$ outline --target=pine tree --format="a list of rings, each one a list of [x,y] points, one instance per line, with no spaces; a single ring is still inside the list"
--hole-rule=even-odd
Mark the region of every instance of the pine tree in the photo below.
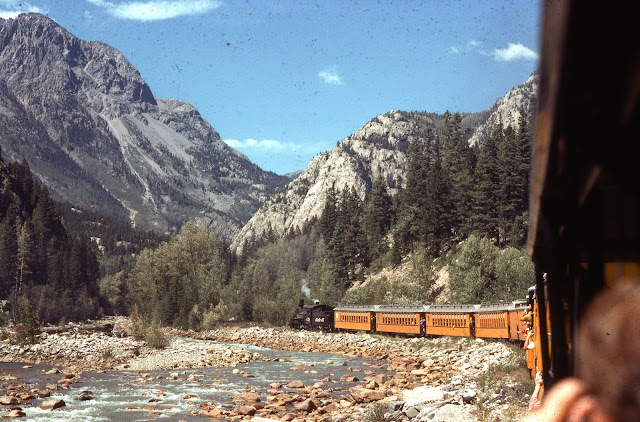
[[[425,226],[424,241],[426,249],[433,257],[438,256],[443,242],[447,241],[451,234],[451,216],[450,211],[452,207],[450,196],[450,183],[445,172],[442,169],[439,148],[439,141],[436,139],[433,156],[433,162],[426,176],[426,184],[424,212],[425,213],[424,222]]]
[[[326,242],[329,242],[333,235],[337,221],[337,194],[335,188],[335,184],[332,184],[331,188],[328,190],[323,211],[319,220],[319,225],[321,233]]]
[[[471,196],[473,168],[475,164],[474,152],[469,146],[463,134],[461,123],[461,116],[457,113],[451,116],[448,110],[444,116],[444,123],[442,151],[443,156],[442,167],[451,183],[451,199],[453,206],[451,218],[452,227],[459,236],[466,236],[470,231],[470,224],[468,220],[471,214]]]
[[[502,141],[502,126],[498,125],[484,143],[480,150],[474,176],[474,187],[472,193],[473,202],[472,207],[472,216],[471,221],[473,230],[483,236],[498,239],[498,228],[499,224],[498,215],[498,211],[499,193],[501,188],[500,173],[502,172],[498,158],[498,146]]]
[[[384,239],[388,232],[392,221],[392,199],[387,190],[387,184],[381,173],[374,181],[371,191],[366,199],[363,214],[362,225],[367,238],[369,253],[370,257],[374,259],[384,254],[386,250]]]
[[[354,187],[349,188],[346,184],[340,194],[340,199],[337,210],[337,221],[335,228],[328,246],[330,250],[330,255],[338,270],[340,276],[347,283],[354,280],[358,277],[357,270],[363,266],[368,264],[369,260],[365,235],[360,225],[362,203]]]
[[[18,279],[18,245],[16,237],[16,226],[14,220],[10,218],[5,218],[0,225],[0,298],[4,299],[8,298]]]
[[[506,237],[513,223],[522,213],[526,206],[528,199],[526,196],[527,188],[525,185],[526,178],[522,173],[522,159],[517,142],[517,133],[510,125],[503,130],[503,138],[498,148],[498,152],[501,170],[500,174],[501,186],[499,192],[498,208],[499,212],[498,219],[501,245],[507,240]]]
[[[426,148],[423,142],[419,140],[411,143],[407,153],[408,160],[406,182],[398,194],[398,205],[394,227],[393,245],[395,260],[400,256],[414,250],[416,242],[423,240],[426,228],[427,199],[425,195],[428,174],[430,167],[426,152]]]
[[[26,221],[17,231],[17,236],[18,252],[17,256],[18,274],[18,290],[21,290],[23,285],[29,285],[33,284],[33,270],[35,258],[34,257],[35,247],[34,249],[33,233],[30,222]]]

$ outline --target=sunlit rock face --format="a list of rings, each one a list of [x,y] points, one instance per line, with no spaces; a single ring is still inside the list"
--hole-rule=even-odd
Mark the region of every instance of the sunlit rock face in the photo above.
[[[379,174],[383,176],[393,192],[399,181],[406,174],[407,152],[410,142],[419,136],[418,124],[407,117],[407,113],[393,111],[377,117],[363,126],[359,131],[343,140],[339,145],[327,152],[322,152],[314,157],[305,171],[267,201],[243,228],[233,242],[232,247],[241,246],[244,240],[253,235],[259,236],[270,226],[275,231],[282,234],[293,228],[301,228],[314,217],[319,218],[324,207],[328,192],[333,188],[338,191],[354,187],[362,200]]]
[[[510,126],[517,129],[523,110],[526,116],[532,116],[536,107],[537,99],[536,95],[538,90],[538,74],[532,74],[525,83],[511,90],[503,97],[498,100],[488,111],[488,116],[485,122],[479,125],[470,139],[470,144],[482,143],[491,133],[492,129],[500,123],[505,127]]]
[[[186,221],[196,219],[204,221],[226,237],[231,238],[270,194],[290,179],[263,171],[244,156],[221,141],[220,136],[192,105],[173,99],[157,99],[136,68],[117,50],[103,43],[80,40],[50,19],[39,14],[23,14],[14,19],[0,19],[0,145],[5,158],[19,160],[26,158],[32,170],[50,190],[55,197],[123,219],[129,218],[139,228],[172,231]]]
[[[321,153],[314,157],[305,171],[268,200],[242,229],[232,242],[232,247],[240,251],[244,242],[254,236],[259,237],[270,228],[280,235],[294,229],[302,229],[307,222],[321,216],[328,193],[332,188],[339,190],[354,187],[358,194],[363,199],[377,177],[381,174],[387,182],[390,194],[395,194],[399,182],[406,179],[407,163],[407,153],[410,143],[417,139],[424,139],[430,129],[434,135],[440,133],[443,126],[443,116],[434,113],[394,111],[374,118],[354,134],[346,138],[330,151]],[[504,127],[511,125],[517,130],[521,111],[530,118],[535,109],[535,94],[537,90],[537,75],[532,75],[524,84],[510,91],[491,108],[482,112],[462,115],[462,126],[466,133],[470,144],[482,143],[500,122]]]

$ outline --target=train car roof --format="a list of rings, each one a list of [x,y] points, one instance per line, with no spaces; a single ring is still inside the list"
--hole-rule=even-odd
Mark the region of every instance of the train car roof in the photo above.
[[[374,311],[380,306],[378,305],[342,305],[334,308],[334,310],[339,311],[357,311],[361,312]]]
[[[382,312],[405,313],[416,313],[425,312],[425,305],[379,305],[377,312]]]
[[[425,305],[425,311],[429,313],[473,313],[478,309],[479,305],[467,304],[462,305]]]

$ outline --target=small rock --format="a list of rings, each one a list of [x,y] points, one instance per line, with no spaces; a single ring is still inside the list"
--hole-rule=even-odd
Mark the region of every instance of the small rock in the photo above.
[[[253,416],[256,412],[256,411],[255,407],[251,406],[242,406],[240,407],[235,409],[235,412],[243,416]]]
[[[296,409],[306,412],[310,412],[316,409],[317,407],[315,403],[310,399],[308,399],[296,405],[295,406]]]
[[[235,402],[238,403],[256,403],[260,401],[259,395],[256,393],[251,392],[247,392],[235,396],[231,399]]]

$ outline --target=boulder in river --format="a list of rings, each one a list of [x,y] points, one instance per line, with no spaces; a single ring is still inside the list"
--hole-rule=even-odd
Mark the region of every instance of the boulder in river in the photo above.
[[[3,405],[10,406],[19,404],[19,400],[15,397],[9,396],[0,396],[0,405]]]
[[[49,400],[45,400],[41,403],[39,407],[42,409],[47,410],[52,410],[66,406],[66,404],[64,400],[58,399],[51,399]]]
[[[233,397],[232,400],[237,403],[256,403],[260,401],[259,395],[255,393],[251,392],[247,392],[240,394]]]
[[[1,417],[4,418],[11,418],[26,417],[26,415],[20,408],[17,408],[13,409]]]
[[[286,385],[287,388],[293,388],[300,389],[305,387],[304,383],[298,380],[294,380],[296,381],[292,381],[287,384]]]
[[[86,391],[82,391],[81,393],[74,397],[74,400],[83,401],[92,400],[94,399],[93,392],[85,390]]]
[[[240,415],[245,416],[253,416],[256,412],[256,411],[255,407],[246,405],[235,409],[235,412]]]

